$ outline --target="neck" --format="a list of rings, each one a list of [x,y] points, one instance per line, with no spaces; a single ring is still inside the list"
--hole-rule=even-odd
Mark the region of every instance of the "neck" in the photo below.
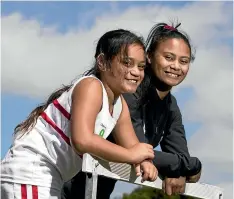
[[[161,91],[156,88],[156,91],[160,99],[162,100],[167,96],[170,91],[171,90],[167,91]]]
[[[109,107],[113,106],[116,102],[116,101],[120,95],[119,94],[115,94],[112,90],[107,84],[103,82],[103,84],[107,93],[109,103]]]
[[[156,87],[156,91],[158,94],[158,95],[162,101],[165,97],[166,97],[172,88],[171,86],[167,85],[163,82],[158,79],[159,78],[154,77],[153,79],[152,77],[152,82],[155,86]]]
[[[120,93],[114,91],[110,86],[111,85],[108,85],[104,75],[102,73],[100,76],[100,80],[101,80],[107,93],[108,101],[110,109],[112,106],[113,108],[113,106],[116,102],[118,98],[120,95]]]

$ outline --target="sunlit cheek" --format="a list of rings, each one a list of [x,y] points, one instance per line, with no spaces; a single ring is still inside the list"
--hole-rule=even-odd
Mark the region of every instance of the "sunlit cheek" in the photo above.
[[[183,74],[186,76],[189,70],[189,66],[183,66],[182,69]]]
[[[145,70],[141,71],[141,80],[143,80],[145,76],[145,72],[144,71]]]
[[[120,66],[118,72],[119,75],[123,80],[129,72],[128,68],[124,66]]]
[[[111,69],[111,73],[114,78],[119,77],[120,73],[119,69],[117,68],[119,67],[112,67]]]
[[[115,80],[116,84],[120,84],[124,83],[124,80],[128,72],[128,70],[126,69],[127,68],[121,65],[116,66],[118,67],[112,68],[111,74],[114,82]]]

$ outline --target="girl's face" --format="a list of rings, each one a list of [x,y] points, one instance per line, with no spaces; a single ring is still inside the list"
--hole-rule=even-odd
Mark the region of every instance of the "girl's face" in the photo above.
[[[112,89],[114,93],[122,94],[123,93],[134,93],[139,85],[142,81],[144,77],[144,71],[146,63],[145,52],[141,45],[137,44],[133,44],[128,46],[127,51],[127,56],[122,56],[124,55],[120,54],[113,58],[110,65],[110,69],[108,69],[104,72],[105,80],[110,88]]]
[[[161,42],[155,50],[155,52],[150,56],[152,57],[148,57],[148,60],[156,77],[163,83],[168,86],[171,87],[175,86],[181,83],[185,78],[188,72],[191,57],[190,54],[190,50],[188,46],[183,39],[174,38],[170,38],[165,40]]]

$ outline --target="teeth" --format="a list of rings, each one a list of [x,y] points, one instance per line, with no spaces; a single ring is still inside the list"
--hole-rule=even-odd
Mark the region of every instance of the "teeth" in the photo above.
[[[177,77],[179,76],[171,73],[167,73],[169,76],[173,77]]]
[[[135,80],[127,80],[133,83],[137,83],[137,81]]]

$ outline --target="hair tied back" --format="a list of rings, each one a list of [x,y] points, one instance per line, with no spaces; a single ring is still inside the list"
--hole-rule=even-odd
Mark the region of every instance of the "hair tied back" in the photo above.
[[[171,26],[167,25],[164,25],[164,29],[175,31],[179,31],[177,29],[181,24],[180,22],[177,26],[176,24],[176,27]]]

